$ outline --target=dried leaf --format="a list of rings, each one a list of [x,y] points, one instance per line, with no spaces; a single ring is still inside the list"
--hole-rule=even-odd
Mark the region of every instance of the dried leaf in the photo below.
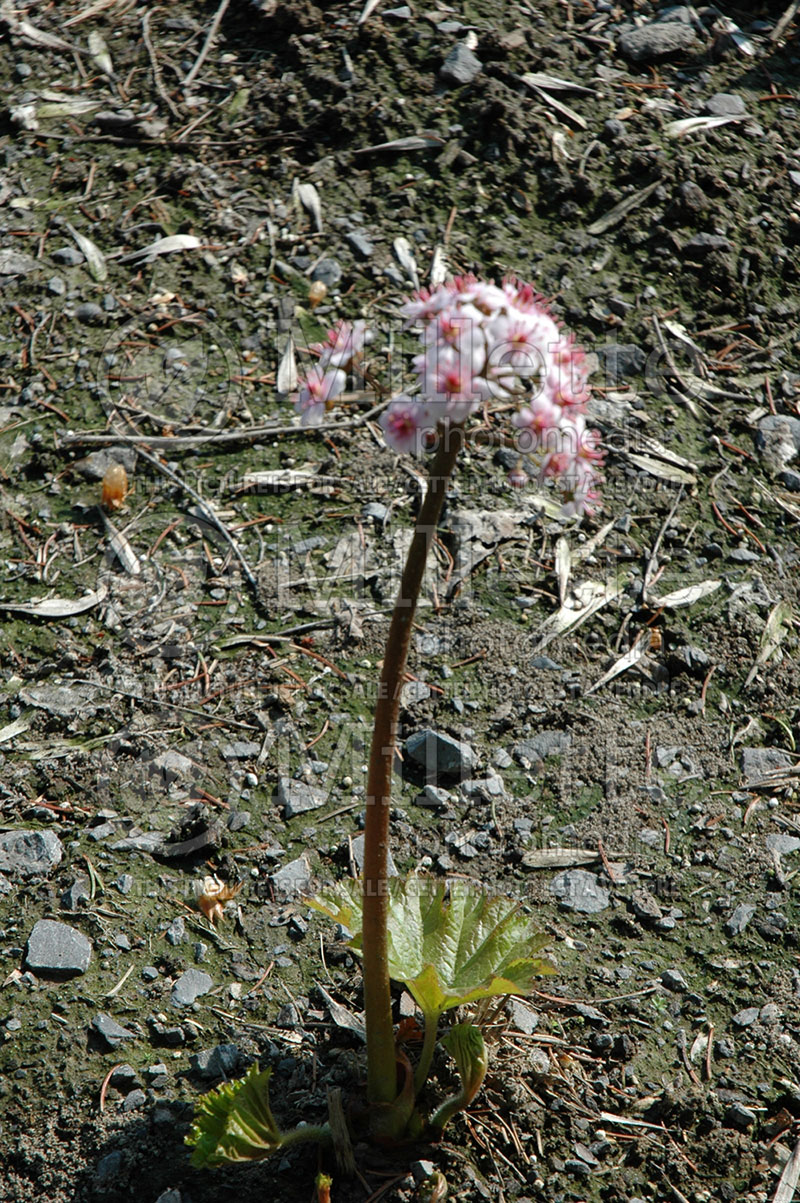
[[[600,859],[599,850],[568,848],[560,848],[533,849],[524,853],[521,859],[522,866],[529,869],[543,869],[547,870],[580,866],[592,863]]]
[[[151,260],[159,256],[186,250],[194,250],[203,245],[198,237],[186,234],[168,236],[158,239],[144,248],[122,257],[121,261],[126,262],[140,260]]]
[[[358,155],[384,151],[391,151],[402,152],[423,149],[441,148],[444,144],[444,139],[440,136],[432,134],[418,136],[410,136],[356,149],[354,153]]]
[[[319,482],[326,478],[319,478],[315,472],[293,469],[279,469],[251,472],[243,475],[240,484],[244,489],[265,490],[272,490],[293,489]]]
[[[293,195],[296,201],[313,219],[317,232],[322,233],[322,210],[320,197],[315,185],[308,183],[300,183],[295,179],[293,185]]]
[[[574,587],[572,604],[562,606],[542,624],[539,633],[539,640],[535,648],[537,652],[549,644],[554,638],[576,629],[590,617],[622,593],[627,582],[628,573],[624,572],[609,582],[586,581]]]
[[[696,475],[676,466],[670,465],[649,456],[630,453],[626,456],[629,461],[653,477],[679,484],[690,485],[696,484]]]
[[[393,250],[398,262],[403,269],[415,289],[419,289],[420,285],[417,266],[413,254],[411,246],[407,239],[401,236],[394,239],[393,244]]]
[[[114,72],[112,59],[109,52],[107,44],[101,34],[98,31],[94,30],[89,33],[88,40],[88,47],[92,60],[103,73],[109,76],[113,76]]]
[[[433,254],[429,277],[430,285],[433,289],[445,282],[448,272],[446,255],[444,250],[438,243]]]
[[[588,129],[588,123],[582,116],[554,97],[542,88],[536,85],[529,85],[536,94],[550,107],[562,116],[582,130]]]
[[[669,123],[665,131],[668,137],[675,138],[681,137],[687,134],[708,130],[734,122],[743,120],[744,116],[703,116],[683,119]]]
[[[86,259],[90,273],[96,281],[101,282],[107,278],[108,272],[104,255],[92,241],[67,222],[66,228],[74,240]]]
[[[53,598],[30,604],[19,604],[0,602],[0,610],[48,619],[66,618],[75,616],[95,607],[106,598],[108,591],[107,586],[101,585],[98,589],[85,595],[78,599]]]
[[[541,88],[547,90],[567,90],[582,94],[595,96],[596,92],[592,89],[580,85],[572,81],[540,72],[530,72],[522,75],[520,80],[532,88]]]
[[[586,229],[591,236],[601,234],[618,223],[630,212],[642,204],[655,190],[662,180],[656,180],[637,192],[625,198],[603,216],[595,221]]]
[[[24,718],[17,718],[0,729],[0,744],[5,743],[24,733],[30,728],[30,724]]]
[[[334,1000],[323,986],[318,981],[315,986],[325,1001],[332,1019],[336,1026],[352,1032],[364,1040],[366,1039],[365,1019],[363,1013],[354,1013]]]
[[[101,509],[102,516],[109,539],[109,548],[129,575],[135,576],[141,574],[141,564],[126,536],[114,526]]]
[[[586,692],[586,697],[613,679],[638,663],[646,654],[649,649],[649,632],[644,632],[636,641],[631,648],[612,665]]]
[[[798,1140],[789,1159],[784,1167],[771,1203],[792,1203],[800,1176],[800,1140]]]
[[[383,0],[366,0],[364,7],[357,21],[358,26],[364,24]]]
[[[555,569],[558,582],[560,605],[564,605],[566,599],[572,561],[568,539],[562,535],[556,542],[555,553]]]
[[[276,383],[277,393],[287,395],[296,392],[298,385],[298,375],[293,337],[289,334],[286,344],[278,369]]]
[[[723,583],[719,580],[708,580],[698,584],[674,591],[659,598],[653,598],[650,603],[653,609],[668,608],[675,609],[691,605],[714,592]]]
[[[779,648],[792,627],[793,613],[791,603],[785,600],[780,600],[773,608],[768,617],[765,626],[760,642],[760,649],[755,661],[745,681],[745,688],[749,687],[757,672],[759,667],[767,663]]]

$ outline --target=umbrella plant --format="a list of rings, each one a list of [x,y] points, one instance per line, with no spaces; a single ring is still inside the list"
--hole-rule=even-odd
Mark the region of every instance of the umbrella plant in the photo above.
[[[527,993],[535,977],[553,970],[538,954],[545,941],[514,901],[493,897],[473,883],[388,876],[392,771],[402,690],[412,628],[426,564],[452,474],[476,414],[481,415],[485,438],[487,416],[511,414],[509,429],[496,437],[517,451],[508,480],[519,488],[531,478],[556,491],[563,516],[590,514],[596,499],[601,459],[597,435],[585,422],[589,392],[584,354],[561,329],[531,287],[511,279],[497,285],[468,275],[417,293],[402,307],[403,316],[419,335],[419,349],[413,360],[415,387],[391,399],[379,418],[387,445],[395,451],[429,458],[427,481],[390,622],[377,694],[367,782],[363,876],[337,883],[309,902],[347,929],[362,962],[367,1053],[367,1100],[373,1138],[394,1141],[423,1133],[436,1137],[450,1118],[474,1098],[486,1071],[486,1051],[479,1025],[465,1021],[452,1025],[442,1043],[457,1063],[462,1089],[425,1117],[418,1105],[432,1062],[443,1013],[488,997]],[[329,1123],[280,1132],[270,1112],[267,1093],[269,1073],[254,1066],[240,1082],[227,1083],[201,1100],[190,1137],[195,1165],[259,1158],[301,1140],[333,1143],[339,1157],[346,1138],[334,1113]],[[314,426],[327,419],[364,353],[364,324],[340,323],[316,349],[318,360],[305,377],[295,402],[303,425]],[[396,1044],[389,982],[404,983],[423,1014],[423,1049],[415,1067]]]

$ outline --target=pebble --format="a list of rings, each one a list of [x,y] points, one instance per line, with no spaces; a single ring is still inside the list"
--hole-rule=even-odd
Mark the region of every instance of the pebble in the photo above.
[[[689,239],[684,246],[684,250],[696,255],[708,254],[714,251],[725,252],[732,250],[732,244],[729,239],[721,235],[701,232]]]
[[[742,1028],[750,1026],[758,1020],[759,1016],[759,1007],[749,1007],[741,1010],[732,1016],[732,1023],[736,1026]]]
[[[146,1096],[143,1090],[139,1089],[134,1089],[127,1095],[122,1104],[122,1110],[126,1113],[144,1106],[146,1102]]]
[[[706,101],[704,107],[704,113],[711,116],[742,116],[747,114],[747,108],[744,99],[739,94],[723,93],[717,93]]]
[[[54,920],[40,919],[35,924],[28,939],[25,961],[27,967],[35,973],[43,973],[63,977],[85,973],[91,961],[92,945],[88,938],[71,926]]]
[[[557,729],[542,731],[517,743],[513,749],[513,755],[519,761],[527,761],[532,763],[543,760],[550,756],[563,754],[571,747],[571,733]]]
[[[79,878],[74,881],[70,887],[61,894],[60,901],[61,909],[72,911],[77,910],[81,902],[87,902],[91,899],[88,884],[85,879]]]
[[[601,885],[598,876],[580,868],[559,873],[550,883],[550,891],[559,901],[561,908],[587,914],[599,913],[607,908],[610,902],[610,892]]]
[[[746,1132],[757,1123],[757,1115],[749,1108],[740,1103],[733,1103],[726,1111],[723,1117],[723,1126],[727,1128],[731,1128],[741,1132]]]
[[[166,786],[180,779],[190,778],[196,774],[196,769],[193,761],[186,756],[174,750],[166,750],[155,757],[147,764],[151,775],[160,775]]]
[[[0,837],[0,871],[10,875],[24,878],[47,874],[61,862],[64,850],[59,838],[51,831],[16,830],[3,833]]]
[[[74,246],[68,245],[57,249],[51,253],[51,258],[56,262],[68,266],[77,266],[85,261],[84,255]]]
[[[213,987],[213,980],[210,975],[194,968],[185,970],[173,984],[171,995],[172,1006],[179,1007],[189,1006],[199,997],[207,993]]]
[[[242,1057],[240,1050],[235,1044],[219,1044],[210,1049],[202,1050],[191,1056],[189,1061],[191,1070],[203,1079],[209,1081],[221,1078],[229,1079],[235,1075],[239,1067]]]
[[[642,347],[637,344],[610,344],[597,349],[598,357],[610,380],[614,381],[623,377],[636,375],[644,369],[646,362],[646,354]]]
[[[368,260],[374,255],[374,245],[364,233],[356,231],[350,231],[345,236],[346,240],[356,256],[363,260]]]
[[[741,903],[734,910],[724,925],[727,933],[732,936],[741,934],[747,927],[756,912],[757,908],[754,904],[748,903]]]
[[[631,907],[636,918],[645,923],[655,923],[663,919],[663,911],[656,898],[645,888],[634,889],[631,898]]]
[[[664,971],[661,976],[661,983],[667,989],[675,993],[687,993],[689,990],[689,986],[683,974],[677,969],[671,968]]]
[[[540,1020],[537,1012],[519,999],[510,998],[505,1009],[513,1027],[524,1034],[531,1034],[538,1028]]]
[[[66,284],[62,277],[55,275],[48,280],[47,287],[48,291],[53,295],[58,296],[63,296],[66,292]]]
[[[619,49],[624,56],[635,62],[642,62],[681,54],[695,44],[696,36],[691,26],[679,21],[657,21],[638,28],[626,29],[619,37]]]
[[[442,777],[458,777],[471,776],[477,759],[476,754],[468,743],[461,742],[443,733],[429,729],[423,729],[408,738],[405,745],[406,752],[412,760],[426,770],[426,777],[432,781]]]
[[[113,1050],[126,1040],[136,1039],[137,1034],[123,1027],[107,1014],[101,1013],[94,1017],[91,1025],[92,1029],[99,1037],[108,1050]]]
[[[114,1150],[101,1158],[97,1164],[94,1175],[93,1180],[95,1186],[105,1188],[118,1178],[124,1166],[124,1153],[120,1150]]]
[[[283,866],[270,876],[270,881],[275,893],[287,898],[306,892],[310,886],[312,877],[310,861],[308,855],[304,854]]]
[[[348,852],[352,849],[352,855],[358,874],[362,873],[364,865],[364,854],[365,836],[361,834],[350,840],[348,844],[344,845],[344,849]],[[390,850],[387,852],[387,875],[390,877],[398,876],[398,871]]]
[[[766,846],[769,851],[779,857],[792,854],[800,849],[800,838],[787,834],[771,834],[766,837]]]
[[[222,745],[222,754],[225,759],[255,759],[259,754],[262,746],[257,742],[246,740],[236,740]]]
[[[749,785],[774,772],[789,768],[793,762],[789,753],[781,749],[775,748],[745,748],[742,752],[742,770],[745,785]]]
[[[462,86],[473,81],[482,70],[482,63],[468,46],[460,41],[450,52],[439,70],[439,78],[443,83],[453,86]]]
[[[316,810],[325,805],[328,799],[327,795],[324,791],[292,778],[282,777],[278,780],[277,799],[284,811],[284,817],[288,820],[300,814]]]
[[[453,799],[453,795],[443,788],[432,785],[426,785],[423,791],[416,797],[415,801],[416,805],[427,808],[440,809],[445,809],[449,806]]]
[[[312,281],[324,283],[328,289],[333,289],[340,281],[343,273],[342,268],[337,260],[333,258],[323,258],[316,265],[312,271],[311,276]]]
[[[170,924],[165,933],[165,939],[171,946],[176,946],[184,940],[186,933],[185,919],[181,916],[177,916]]]

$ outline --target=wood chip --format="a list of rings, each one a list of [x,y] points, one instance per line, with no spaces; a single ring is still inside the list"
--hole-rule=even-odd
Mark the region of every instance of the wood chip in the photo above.
[[[47,619],[55,619],[73,617],[99,605],[106,597],[108,592],[107,586],[101,585],[98,589],[85,595],[78,599],[53,598],[30,604],[17,604],[0,601],[0,610]]]
[[[662,181],[656,180],[637,192],[625,198],[604,215],[587,227],[587,232],[591,235],[597,235],[603,233],[617,224],[629,213],[645,202],[652,194]]]

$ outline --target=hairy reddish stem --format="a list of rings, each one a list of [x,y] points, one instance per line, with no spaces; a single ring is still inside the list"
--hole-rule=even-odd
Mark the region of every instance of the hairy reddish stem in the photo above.
[[[400,699],[415,613],[429,551],[441,513],[448,481],[465,438],[462,424],[439,428],[439,443],[429,471],[427,492],[421,506],[390,623],[376,702],[367,787],[363,882],[363,969],[368,1071],[368,1100],[373,1105],[392,1104],[397,1096],[396,1062],[389,979],[387,937],[388,903],[387,867],[391,800],[391,779],[396,740]]]

